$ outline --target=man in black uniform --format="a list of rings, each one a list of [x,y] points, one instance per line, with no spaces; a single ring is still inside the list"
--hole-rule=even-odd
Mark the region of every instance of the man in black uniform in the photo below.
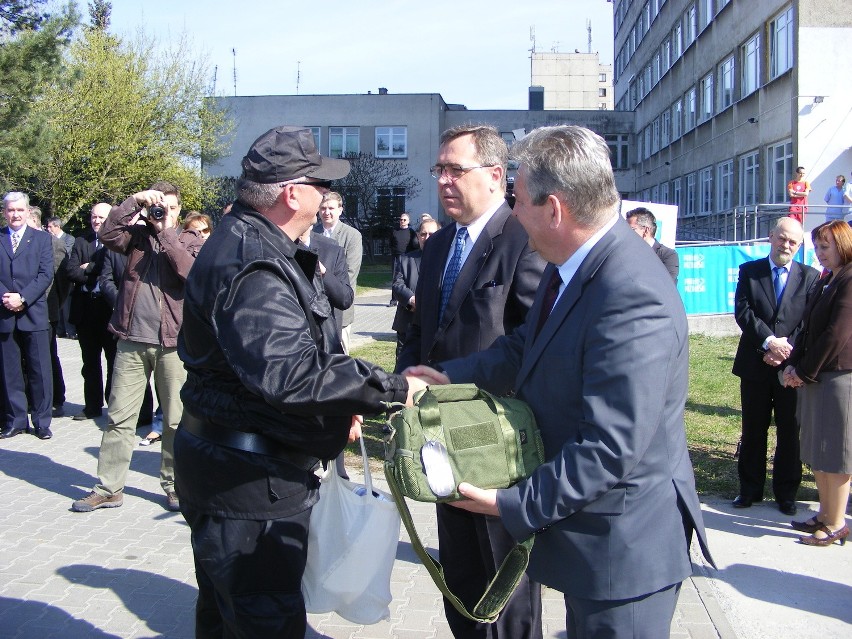
[[[391,238],[392,272],[392,279],[395,279],[397,275],[401,256],[409,252],[417,250],[420,248],[417,238],[417,234],[410,226],[410,217],[409,213],[405,212],[400,215],[398,228],[393,230]],[[397,300],[392,296],[388,306],[393,306],[397,304]]]
[[[183,325],[178,350],[188,372],[183,392],[184,414],[175,442],[178,489],[182,513],[190,526],[199,592],[196,613],[196,636],[304,637],[307,620],[300,586],[306,558],[310,510],[318,497],[318,481],[313,471],[320,460],[333,460],[360,431],[361,413],[380,413],[388,402],[403,402],[426,385],[417,379],[388,374],[372,364],[344,356],[330,306],[317,275],[317,255],[294,242],[312,225],[329,180],[345,177],[349,162],[320,157],[309,129],[281,125],[257,138],[242,162],[243,173],[237,184],[237,202],[201,251],[187,281]]]

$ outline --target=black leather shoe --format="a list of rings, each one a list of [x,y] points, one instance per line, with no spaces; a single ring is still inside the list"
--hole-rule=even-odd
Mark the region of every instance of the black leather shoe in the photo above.
[[[48,428],[35,428],[34,433],[36,437],[42,440],[47,440],[52,438],[52,431]]]
[[[96,418],[102,416],[102,409],[97,411],[89,411],[91,412],[84,411],[76,415],[71,419],[74,421],[82,421]]]
[[[743,495],[739,495],[733,500],[732,505],[735,508],[748,508],[752,506],[753,500]]]
[[[780,512],[786,515],[792,516],[796,514],[797,510],[797,506],[794,500],[782,500],[777,502],[778,506]]]
[[[19,434],[28,432],[28,428],[23,428],[7,427],[0,430],[0,439],[5,439],[13,437]]]
[[[52,411],[52,417],[56,418],[65,416],[64,406],[60,405],[59,406],[55,406]]]

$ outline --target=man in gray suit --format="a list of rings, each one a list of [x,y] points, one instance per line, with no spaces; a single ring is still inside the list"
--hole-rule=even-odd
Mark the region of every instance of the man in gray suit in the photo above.
[[[536,129],[512,148],[521,165],[516,178],[514,214],[530,235],[530,244],[549,262],[526,323],[483,352],[443,363],[444,374],[415,366],[408,373],[430,375],[434,382],[471,382],[498,394],[511,388],[532,407],[542,434],[547,462],[525,480],[506,490],[482,490],[463,482],[459,490],[469,499],[455,503],[464,509],[498,516],[516,541],[537,534],[528,571],[531,578],[565,593],[568,638],[597,636],[667,638],[681,583],[692,572],[688,548],[695,530],[705,555],[711,563],[687,447],[683,416],[688,384],[688,328],[683,305],[662,263],[618,214],[619,199],[604,139],[577,125]]]
[[[314,231],[334,240],[342,247],[345,254],[350,285],[354,292],[357,287],[357,279],[361,266],[363,249],[361,233],[356,229],[341,221],[340,217],[343,211],[343,205],[342,196],[338,193],[330,191],[323,198],[319,209],[320,221],[314,226]],[[344,351],[348,355],[351,336],[351,325],[354,320],[354,305],[343,311],[341,339]]]

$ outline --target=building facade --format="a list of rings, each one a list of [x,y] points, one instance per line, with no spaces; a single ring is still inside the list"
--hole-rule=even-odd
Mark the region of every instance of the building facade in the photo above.
[[[810,202],[819,204],[836,177],[852,170],[850,99],[850,85],[847,60],[852,29],[852,13],[847,2],[826,0],[618,0],[614,1],[614,77],[616,110],[635,112],[636,142],[630,162],[635,171],[634,198],[679,205],[680,228],[711,230],[710,219],[730,211],[775,204],[776,216],[788,199],[786,186],[798,164],[806,167],[813,190]]]
[[[410,174],[421,181],[420,193],[397,203],[399,207],[412,213],[416,217],[425,212],[439,219],[444,218],[434,181],[429,172],[437,157],[441,133],[450,127],[470,123],[483,123],[495,126],[509,145],[519,136],[539,126],[558,124],[577,124],[585,126],[605,136],[614,155],[618,186],[626,197],[632,189],[634,180],[628,162],[633,135],[633,114],[629,112],[582,110],[560,111],[493,110],[469,110],[462,105],[447,104],[439,94],[394,94],[382,89],[377,93],[346,95],[296,95],[225,97],[215,98],[217,105],[227,111],[235,125],[230,154],[214,164],[206,164],[203,168],[208,175],[216,177],[239,177],[241,159],[254,140],[264,132],[280,124],[305,125],[313,130],[318,149],[325,155],[338,158],[348,154],[369,153],[379,159],[398,160],[405,163]],[[393,190],[394,184],[387,184],[388,189]]]
[[[544,110],[574,110],[583,109],[612,110],[614,105],[612,83],[612,65],[601,64],[598,53],[561,53],[557,52],[543,53],[533,52],[531,59],[531,86],[543,88],[543,102],[542,106]],[[536,108],[531,103],[530,109]]]

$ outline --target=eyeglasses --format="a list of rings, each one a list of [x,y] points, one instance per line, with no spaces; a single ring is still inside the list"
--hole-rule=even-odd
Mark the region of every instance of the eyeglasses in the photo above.
[[[321,189],[331,190],[332,182],[327,180],[306,180],[301,184],[305,184]]]
[[[496,165],[479,165],[466,167],[458,165],[448,165],[436,164],[430,168],[430,173],[433,178],[438,179],[445,175],[452,180],[457,180],[472,170],[480,168],[490,168]]]

